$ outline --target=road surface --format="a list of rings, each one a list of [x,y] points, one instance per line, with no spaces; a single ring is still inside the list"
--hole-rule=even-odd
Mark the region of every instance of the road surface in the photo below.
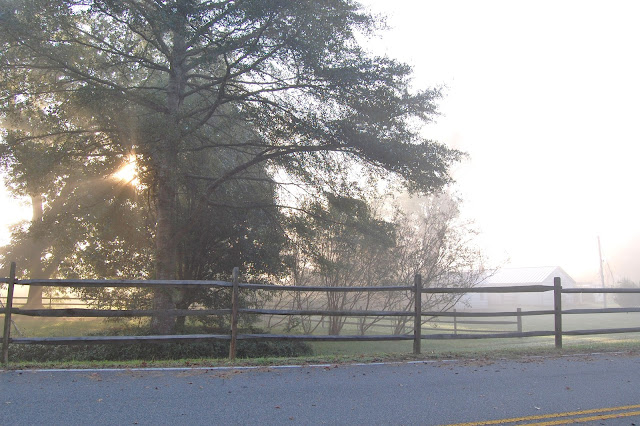
[[[401,425],[488,424],[536,424],[540,425],[571,424],[640,425],[640,354],[592,354],[579,356],[489,361],[485,360],[415,363],[262,368],[246,369],[15,371],[0,372],[0,424],[9,425],[63,424],[138,425],[179,425],[246,424],[267,425],[298,424]]]

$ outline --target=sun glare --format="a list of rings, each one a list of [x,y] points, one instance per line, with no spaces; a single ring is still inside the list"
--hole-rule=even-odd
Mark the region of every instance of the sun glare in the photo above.
[[[116,172],[112,175],[117,179],[121,180],[132,185],[137,186],[139,182],[137,169],[136,158],[133,154],[128,157],[127,163]]]

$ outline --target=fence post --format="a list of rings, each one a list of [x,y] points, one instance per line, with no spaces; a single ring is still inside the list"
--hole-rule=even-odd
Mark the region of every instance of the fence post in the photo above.
[[[521,308],[517,308],[517,331],[518,333],[522,333],[523,329],[522,324],[522,310]]]
[[[422,307],[421,309],[422,289],[422,282],[420,274],[416,274],[414,281],[414,305],[415,309],[414,322],[414,332],[413,353],[417,355],[421,353],[421,329],[422,325],[421,316]]]
[[[238,284],[239,270],[238,266],[233,269],[232,282],[232,298],[231,303],[232,303],[231,326],[231,338],[230,345],[229,358],[233,361],[236,357],[237,330],[238,320],[238,309],[239,289]]]
[[[13,297],[15,281],[16,270],[16,266],[15,262],[11,262],[10,269],[10,274],[8,286],[7,298],[7,302],[5,306],[4,325],[2,347],[2,358],[4,364],[8,363],[8,352],[10,335],[11,319],[11,313],[13,301]]]
[[[454,314],[453,320],[454,318],[454,335],[457,335],[457,315],[455,315],[457,312],[457,310],[455,309],[453,309]]]
[[[554,306],[555,328],[555,346],[558,350],[562,348],[562,313],[561,298],[562,294],[561,277],[554,277]]]

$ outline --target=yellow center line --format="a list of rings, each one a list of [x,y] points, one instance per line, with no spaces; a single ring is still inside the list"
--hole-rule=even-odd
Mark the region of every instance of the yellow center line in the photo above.
[[[640,404],[637,405],[632,405],[597,409],[593,409],[569,412],[530,416],[513,418],[484,421],[462,423],[446,425],[447,426],[470,426],[493,425],[497,425],[527,421],[549,419],[578,416],[587,414],[604,413],[616,411],[623,411],[627,410],[640,409]],[[638,414],[638,412],[629,413],[611,414],[609,418],[614,418],[618,416],[622,417],[626,417]],[[540,423],[535,425],[550,425],[567,423],[568,419],[564,419],[558,422]],[[597,417],[600,419],[601,415]]]
[[[549,426],[565,424],[583,422],[602,420],[617,418],[628,417],[636,415],[640,415],[640,411],[630,411],[632,412],[627,412],[604,415],[601,415],[586,417],[570,419],[565,419],[548,422],[533,423],[520,425],[521,426]]]

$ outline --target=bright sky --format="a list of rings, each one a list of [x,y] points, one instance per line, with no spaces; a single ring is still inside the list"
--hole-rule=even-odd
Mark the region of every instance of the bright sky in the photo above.
[[[10,226],[25,219],[30,220],[32,213],[31,206],[26,198],[19,200],[14,199],[7,191],[4,185],[0,184],[0,245],[4,245],[8,243],[10,238],[10,234],[9,230]],[[0,182],[3,182],[1,174],[0,176]]]
[[[467,152],[471,157],[456,169],[457,190],[465,201],[464,213],[475,220],[482,234],[482,243],[495,263],[510,259],[510,266],[561,266],[576,279],[600,282],[597,237],[601,236],[603,257],[617,281],[624,277],[640,280],[640,208],[637,186],[640,179],[640,56],[638,52],[640,39],[640,1],[538,1],[363,0],[372,10],[387,14],[391,29],[375,47],[414,66],[417,87],[446,86],[446,97],[441,103],[442,117],[426,130],[428,136]],[[609,268],[604,270],[610,280]]]
[[[603,256],[616,281],[624,277],[640,280],[640,202],[638,191],[640,155],[640,24],[640,1],[548,1],[362,0],[374,12],[386,13],[391,29],[371,47],[414,65],[417,87],[446,86],[439,120],[425,130],[428,136],[469,153],[471,158],[455,169],[456,190],[465,201],[464,213],[477,222],[486,252],[496,264],[508,260],[510,266],[561,266],[577,280],[599,282],[597,236],[601,237]],[[0,220],[0,231],[13,221],[30,214],[30,208],[5,201]],[[8,240],[0,233],[0,244]]]

